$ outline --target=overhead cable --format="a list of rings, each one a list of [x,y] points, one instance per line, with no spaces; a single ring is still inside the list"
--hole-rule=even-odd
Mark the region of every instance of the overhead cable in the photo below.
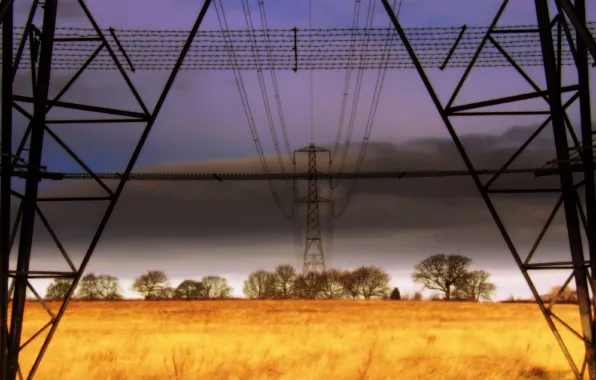
[[[229,59],[232,65],[232,69],[239,92],[251,134],[264,171],[266,175],[269,174],[269,170],[259,138],[258,133],[250,107],[243,79],[241,73],[233,66],[236,62],[236,56],[234,50],[233,42],[230,38],[229,43]],[[214,1],[214,6],[222,32],[228,30],[225,12],[220,0]],[[275,187],[271,179],[268,179],[268,184],[275,202],[277,206],[286,218],[293,218],[293,213],[287,213],[284,209]]]
[[[395,34],[394,28],[332,28],[328,29],[302,29],[297,31],[298,66],[303,70],[313,70],[380,69],[385,67],[384,60],[388,69],[405,69],[414,67],[408,54],[401,45],[394,46],[386,59],[383,55],[387,33]],[[233,69],[243,70],[292,70],[296,64],[293,50],[294,44],[294,31],[290,29],[268,29],[264,30],[211,30],[199,31],[181,69],[186,70],[232,70],[228,49],[231,40],[235,48],[236,58]],[[122,29],[114,31],[136,70],[167,70],[173,67],[179,50],[187,36],[187,31],[173,30],[139,30]],[[423,66],[427,68],[439,68],[461,32],[461,26],[436,28],[406,28],[405,31]],[[499,45],[522,67],[542,66],[541,45],[538,33],[527,32],[538,28],[534,25],[500,26],[492,35]],[[96,35],[95,30],[79,28],[57,28],[53,60],[53,70],[78,70],[98,47],[100,43],[87,40],[60,42],[64,38],[88,38]],[[487,30],[486,27],[472,26],[467,28],[446,68],[466,67]],[[476,67],[509,67],[510,63],[502,56],[497,47],[488,44],[476,63]],[[89,65],[89,70],[117,70],[116,66],[108,53],[103,50]],[[563,65],[574,65],[573,55],[565,38],[562,51]],[[30,60],[24,60],[19,66],[19,70],[30,69]],[[16,28],[14,41],[19,41],[24,29]],[[114,54],[124,63],[126,57],[117,49]],[[596,35],[596,23],[589,22],[589,29]],[[367,57],[365,64],[357,59],[363,55],[365,50]],[[255,48],[260,61],[256,65],[253,54]],[[15,42],[15,51],[19,48]],[[498,33],[505,30],[509,33]],[[109,40],[110,33],[106,31]]]

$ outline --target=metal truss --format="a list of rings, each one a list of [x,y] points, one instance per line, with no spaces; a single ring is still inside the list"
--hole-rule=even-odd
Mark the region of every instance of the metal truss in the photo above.
[[[83,0],[77,1],[92,27],[93,34],[81,38],[61,39],[54,34],[59,0],[45,0],[43,6],[43,26],[36,26],[33,22],[35,14],[41,8],[39,0],[33,0],[30,14],[17,50],[13,57],[13,10],[12,1],[1,1],[0,10],[3,14],[2,95],[2,169],[0,206],[1,291],[2,302],[0,354],[2,368],[1,379],[32,378],[35,374],[83,273],[118,201],[131,171],[151,130],[210,5],[210,0],[205,1],[173,65],[168,79],[152,111],[146,106],[115,53],[120,47],[111,45],[103,32],[99,27]],[[105,212],[80,264],[75,266],[59,237],[45,217],[38,203],[45,200],[38,197],[39,182],[45,175],[41,166],[43,145],[47,137],[57,142],[105,192],[105,196],[92,198],[88,197],[53,198],[54,202],[76,202],[103,201],[106,205]],[[46,114],[53,108],[72,109],[106,115],[101,123],[107,124],[125,121],[143,123],[143,131],[114,190],[107,186],[73,150],[55,133],[53,125],[46,120]],[[59,101],[89,66],[101,51],[107,53],[143,112],[99,107],[92,105]],[[58,44],[71,43],[75,45],[81,42],[96,44],[93,53],[79,66],[77,71],[54,99],[47,99],[52,67],[53,52]],[[71,270],[63,272],[30,270],[34,224],[37,220],[48,230]],[[39,296],[30,282],[36,278],[60,278],[72,279],[69,292],[58,311],[53,311]],[[48,323],[25,342],[22,335],[26,294],[29,288],[50,314]],[[12,84],[27,44],[32,55],[28,65],[31,72],[33,87],[33,96],[29,97],[13,93]],[[12,108],[29,120],[27,131],[15,152],[12,148]],[[34,339],[44,339],[32,367],[28,369],[21,368],[18,353]],[[12,172],[21,168],[26,170],[24,194],[14,190],[16,176],[12,177]],[[9,268],[9,256],[19,230],[18,243],[14,244],[17,252],[17,266],[15,270]],[[20,200],[20,206],[12,227],[11,196]],[[95,123],[98,119],[81,119],[76,124]],[[33,114],[27,111],[23,103],[33,104]],[[123,119],[110,119],[115,115]]]
[[[503,238],[537,302],[540,309],[577,378],[582,379],[587,371],[590,379],[596,379],[596,359],[593,347],[594,325],[594,281],[591,274],[596,266],[596,196],[594,188],[593,136],[590,103],[589,74],[588,58],[590,46],[594,46],[594,39],[587,30],[585,19],[585,0],[577,0],[573,6],[569,1],[558,0],[554,18],[551,18],[547,0],[534,0],[539,27],[535,30],[513,31],[508,33],[537,34],[542,44],[542,59],[548,88],[542,90],[499,43],[497,25],[510,0],[504,0],[447,104],[443,106],[404,30],[387,0],[381,0],[458,150]],[[544,122],[502,167],[505,171],[545,127],[552,125],[557,158],[549,166],[559,168],[560,197],[529,253],[523,258],[513,242],[494,204],[491,191],[493,182],[505,173],[495,173],[488,181],[482,182],[454,127],[453,118],[459,116],[542,115],[548,116]],[[533,88],[535,92],[461,105],[454,105],[456,99],[486,44],[496,47],[528,84]],[[574,279],[578,295],[581,326],[579,333],[552,311],[560,292],[548,306],[544,303],[530,275],[531,270],[558,269],[572,272],[563,286],[563,290]],[[564,210],[569,240],[570,260],[559,262],[533,262],[534,253],[562,204]],[[561,87],[561,52],[564,38],[569,42],[578,72],[578,85]],[[548,111],[483,111],[485,107],[507,104],[543,97]],[[585,344],[585,354],[580,365],[575,362],[556,324],[570,331]],[[566,111],[570,104],[579,100],[581,116],[581,141],[576,135]],[[573,178],[572,165],[583,162],[583,179],[576,183]],[[589,258],[584,257],[580,227],[586,230]],[[571,135],[573,148],[580,153],[575,160],[571,158],[567,134]],[[585,211],[578,190],[581,185],[585,187]],[[572,92],[572,97],[565,103],[561,100],[564,92]],[[577,36],[567,21],[568,16],[572,21]],[[521,189],[511,189],[499,191],[515,193]],[[556,41],[552,36],[556,27]]]
[[[0,13],[3,31],[2,54],[2,128],[0,192],[0,289],[1,301],[0,352],[3,380],[34,376],[82,275],[128,180],[234,180],[275,178],[275,173],[266,174],[132,173],[133,167],[179,70],[202,67],[184,66],[185,56],[191,55],[191,46],[212,0],[205,0],[192,28],[184,37],[184,46],[175,59],[161,67],[146,65],[144,69],[172,70],[153,111],[147,107],[128,76],[127,70],[135,70],[135,62],[127,54],[126,38],[109,29],[112,39],[98,26],[82,0],[78,0],[92,27],[82,35],[63,36],[55,27],[58,0],[44,0],[44,23],[39,28],[32,21],[40,1],[34,0],[29,18],[15,51],[12,0],[1,0]],[[556,17],[551,20],[546,0],[535,0],[538,28],[496,28],[508,0],[504,1],[490,27],[481,33],[480,44],[467,58],[465,73],[447,105],[442,105],[423,67],[457,67],[463,64],[455,58],[465,27],[457,35],[455,43],[439,61],[416,53],[407,32],[402,27],[387,0],[381,0],[406,51],[399,59],[394,67],[415,67],[466,165],[467,171],[437,172],[360,173],[333,173],[307,174],[302,179],[337,176],[341,178],[396,178],[459,175],[471,176],[546,319],[577,378],[583,378],[586,370],[592,380],[596,380],[596,362],[593,348],[594,318],[593,290],[595,285],[591,275],[596,264],[596,213],[593,146],[592,140],[588,56],[596,57],[594,40],[585,19],[585,0],[557,0]],[[528,189],[495,190],[492,186],[497,178],[515,172],[510,166],[538,134],[549,125],[553,126],[557,156],[549,167],[526,170],[537,175],[554,175],[559,176],[561,197],[527,257],[522,259],[490,198],[494,192],[527,193],[544,191]],[[46,115],[53,107],[106,114],[102,123],[143,122],[144,130],[123,173],[95,173],[53,130],[53,125],[73,123],[67,120],[47,120]],[[452,124],[453,116],[544,115],[547,119],[518,151],[497,171],[475,170]],[[80,264],[76,267],[38,204],[52,201],[75,202],[104,201],[106,210]],[[458,106],[453,103],[474,66],[486,64],[481,55],[488,44],[534,88],[535,92]],[[93,64],[118,70],[143,112],[100,107],[60,100],[84,70],[92,69]],[[529,274],[531,270],[547,268],[572,271],[565,286],[575,279],[578,295],[582,330],[578,333],[551,311],[556,299],[548,305],[542,301]],[[562,205],[565,211],[571,256],[570,261],[541,263],[532,262],[532,257],[556,213]],[[72,270],[64,272],[30,270],[34,224],[36,217],[50,234]],[[106,191],[104,197],[41,198],[38,194],[40,180],[81,179],[93,180]],[[44,140],[50,136],[82,167],[84,174],[50,173],[41,165]],[[32,278],[72,278],[69,294],[56,313],[42,301],[31,284]],[[31,290],[48,311],[49,322],[28,340],[23,341],[22,330],[27,288]],[[60,57],[58,43],[95,44],[85,60],[53,64],[53,57]],[[517,35],[534,37],[535,54],[529,60],[521,54],[507,52],[510,47],[495,37]],[[555,323],[570,330],[585,343],[586,354],[581,365],[575,363]],[[548,111],[483,111],[481,108],[540,98],[548,105]],[[48,90],[52,69],[72,69],[73,62],[77,65],[77,72],[54,99],[48,99]],[[33,97],[14,94],[11,81],[19,69],[30,69],[34,86]],[[19,351],[34,339],[44,339],[40,351],[28,374],[19,364]],[[30,120],[25,136],[14,152],[12,146],[12,109]],[[548,87],[542,90],[521,68],[520,61],[525,65],[543,65]],[[576,136],[565,113],[566,108],[577,100],[581,109],[581,139]],[[577,85],[561,87],[560,67],[567,64],[577,66],[579,79]],[[582,250],[580,228],[586,229],[590,258],[586,259]],[[9,269],[9,256],[13,246],[17,247],[17,270]],[[17,215],[11,215],[11,198],[19,199],[20,205]],[[566,129],[571,134],[576,154],[575,158],[570,155]],[[19,179],[25,179],[25,191],[21,194],[13,187]],[[585,206],[581,204],[577,189],[582,186],[586,189]],[[32,53],[29,62],[21,62],[27,43]],[[77,124],[96,123],[98,119],[77,119]],[[561,93],[573,93],[570,100],[562,104]],[[574,182],[573,172],[583,173],[582,181]],[[115,191],[106,185],[107,180],[117,180]],[[33,104],[33,114],[27,111],[23,103]],[[284,63],[292,68],[296,68],[295,58]],[[492,175],[488,181],[482,183],[480,175]],[[207,66],[203,69],[226,68],[222,66]],[[312,64],[299,66],[305,69],[316,67]],[[299,180],[301,174],[290,174]],[[328,68],[344,68],[341,64]]]

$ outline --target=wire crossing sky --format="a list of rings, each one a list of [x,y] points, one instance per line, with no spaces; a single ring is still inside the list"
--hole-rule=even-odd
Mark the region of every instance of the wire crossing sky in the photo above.
[[[296,66],[299,70],[378,69],[386,67],[391,69],[414,68],[393,28],[360,28],[298,29],[296,33],[298,57],[297,65],[294,53],[294,31],[290,29],[266,29],[256,28],[240,30],[200,30],[182,67],[183,70],[222,70],[234,67],[244,70],[293,70]],[[187,34],[180,30],[148,30],[114,29],[114,33],[136,70],[154,70],[163,71],[171,69],[175,60],[175,54]],[[425,67],[438,68],[442,65],[462,30],[461,26],[445,27],[407,28],[406,32]],[[523,67],[541,65],[540,40],[534,32],[523,36],[503,32],[496,38],[500,45]],[[99,45],[94,42],[83,41],[74,43],[56,43],[52,69],[69,71],[78,69]],[[445,68],[464,68],[472,56],[487,28],[479,26],[468,26]],[[478,67],[507,67],[509,63],[495,46],[488,45],[477,63]],[[90,65],[88,70],[115,70],[116,66],[107,53],[103,50]],[[94,33],[93,29],[81,28],[58,28],[56,34],[58,38],[83,38]],[[573,65],[573,58],[566,39],[563,43],[563,57],[566,65]],[[502,30],[518,29],[533,29],[535,25],[500,26]],[[30,62],[24,59],[18,70],[30,69]],[[229,57],[229,46],[233,47],[236,57],[232,64]],[[121,50],[116,52],[121,62],[127,62]],[[588,24],[592,33],[596,32],[596,23],[592,22]],[[104,30],[108,40],[115,41],[109,30]],[[22,28],[17,28],[16,36],[19,40],[23,34]],[[388,34],[390,35],[391,49],[387,51]],[[130,65],[124,65],[124,69],[131,70]],[[18,46],[15,42],[15,53]]]

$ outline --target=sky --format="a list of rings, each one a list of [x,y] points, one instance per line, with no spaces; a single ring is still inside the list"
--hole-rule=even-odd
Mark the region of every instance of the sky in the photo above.
[[[118,275],[128,296],[133,279],[146,270],[163,269],[175,283],[212,274],[226,276],[237,295],[241,295],[242,281],[255,269],[271,269],[280,264],[296,264],[301,246],[294,235],[304,224],[303,216],[288,221],[276,207],[266,182],[129,182],[86,272]],[[474,268],[488,270],[498,288],[495,299],[529,296],[528,288],[470,178],[443,178],[359,181],[345,214],[335,220],[323,209],[327,265],[334,268],[354,268],[361,265],[379,265],[387,270],[403,293],[421,290],[410,281],[414,264],[437,252],[471,256]],[[261,168],[231,72],[184,71],[179,74],[138,161],[135,171],[260,172]],[[391,69],[387,74],[362,171],[464,169],[463,164],[416,71]],[[499,168],[543,120],[542,116],[515,117],[469,117],[452,119],[477,168]],[[189,29],[203,2],[184,0],[161,1],[153,0],[88,0],[88,6],[101,28],[132,29]],[[87,125],[57,125],[52,128],[95,171],[122,171],[142,130],[140,124]],[[404,0],[399,18],[405,27],[488,25],[500,5],[500,0],[474,1]],[[495,204],[519,249],[525,256],[556,201],[552,196],[494,197]],[[80,260],[105,207],[99,203],[41,205],[74,261]],[[309,72],[277,72],[282,104],[292,150],[309,143],[310,103]],[[315,71],[314,76],[314,129],[316,145],[332,148],[336,138],[345,72]],[[81,103],[139,110],[118,72],[85,72],[62,100]],[[512,69],[475,69],[458,97],[459,104],[532,90]],[[264,1],[270,28],[308,27],[308,1]],[[354,2],[328,0],[313,3],[312,24],[315,28],[350,27]],[[244,76],[257,127],[270,168],[278,169],[255,73],[245,72]],[[366,72],[346,171],[356,166],[356,156],[363,137],[377,71]],[[563,217],[559,215],[536,255],[541,260],[564,259],[569,256]],[[38,223],[31,268],[67,268],[47,234]],[[515,164],[519,167],[539,166],[554,157],[551,131],[547,128]],[[162,72],[138,72],[130,76],[151,110],[168,75]],[[78,172],[83,171],[49,137],[45,142],[43,163],[51,171]],[[503,16],[502,25],[535,24],[534,8],[529,1],[513,0]],[[462,70],[426,70],[444,104],[462,75]],[[93,183],[66,181],[41,185],[45,195],[97,194],[99,188]],[[74,0],[60,0],[58,26],[89,27]],[[496,182],[499,187],[556,187],[556,180],[511,176]],[[240,0],[224,0],[230,28],[246,29]],[[568,273],[552,272],[533,276],[541,292],[564,281]],[[73,73],[54,71],[49,92],[56,94]],[[28,96],[31,87],[27,73],[21,72],[15,80],[15,92]],[[344,209],[349,181],[343,181],[334,196],[336,210]],[[285,210],[291,209],[291,191],[288,183],[276,183]],[[379,2],[375,13],[374,26],[389,27],[389,21]],[[547,109],[542,101],[520,102],[507,109]],[[202,30],[220,29],[212,8],[205,19]],[[544,88],[544,74],[541,67],[526,69],[535,81]],[[48,118],[80,117],[79,113],[54,109]],[[23,1],[18,4],[16,25],[22,25],[28,13]],[[15,112],[15,128],[22,132],[26,121]],[[572,121],[578,120],[578,107],[571,106],[568,113]],[[565,82],[573,83],[574,71],[564,69]],[[589,19],[596,19],[596,8],[591,8]],[[254,12],[258,2],[250,0]]]

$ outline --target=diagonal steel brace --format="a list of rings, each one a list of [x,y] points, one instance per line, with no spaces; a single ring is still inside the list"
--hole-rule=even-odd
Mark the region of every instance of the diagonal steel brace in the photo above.
[[[585,20],[582,20],[577,13],[575,7],[570,0],[555,0],[556,2],[563,10],[576,30],[578,37],[580,37],[590,53],[595,62],[594,62],[593,66],[596,67],[596,41],[587,26]]]
[[[2,23],[7,12],[12,4],[13,4],[14,0],[1,0],[0,5],[0,23]]]

